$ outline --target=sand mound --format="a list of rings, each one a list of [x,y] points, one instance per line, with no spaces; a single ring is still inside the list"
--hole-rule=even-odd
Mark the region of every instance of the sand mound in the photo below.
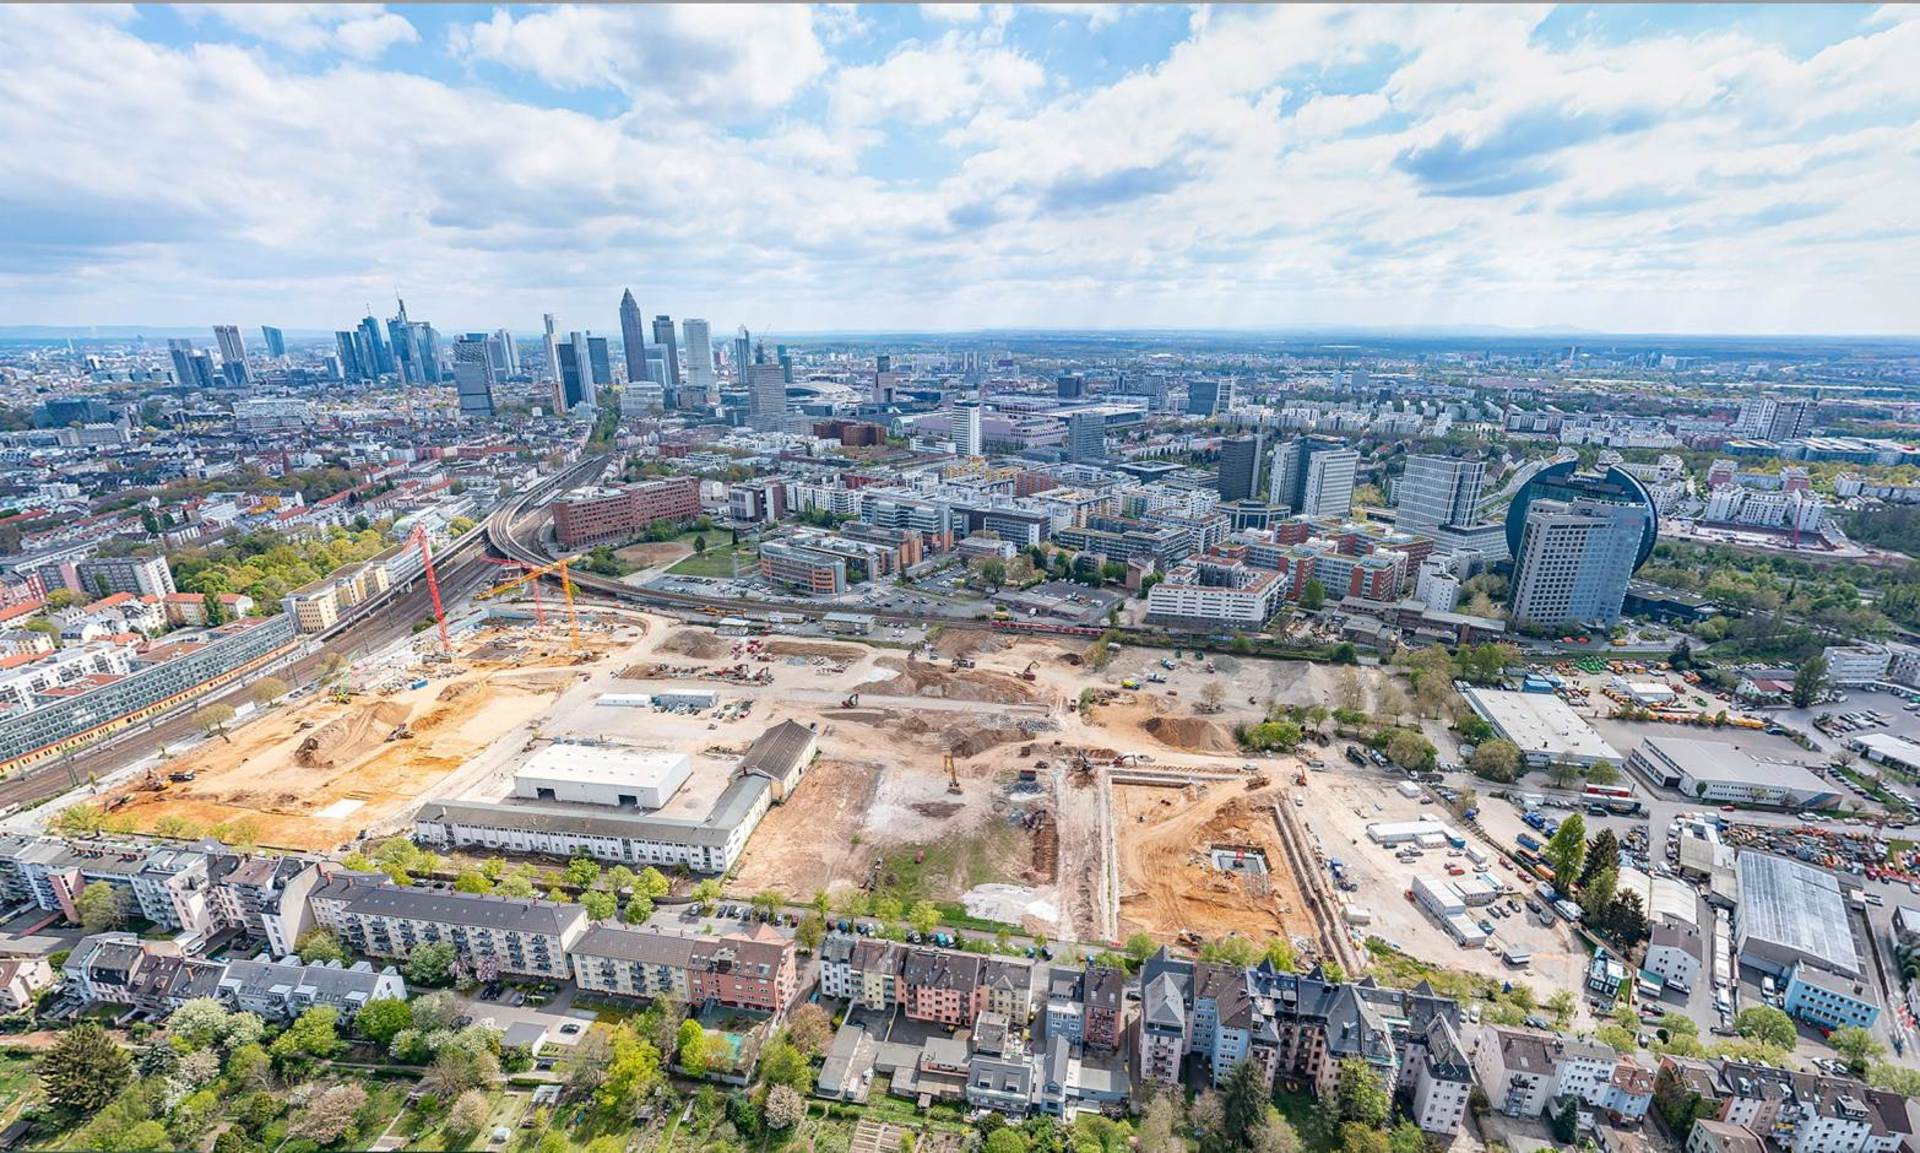
[[[998,746],[1031,739],[1031,735],[1023,728],[1017,725],[982,727],[952,726],[942,732],[943,741],[956,757],[965,758],[976,756]]]
[[[954,670],[920,662],[909,663],[891,659],[879,661],[880,667],[894,671],[895,676],[864,686],[864,690],[880,696],[914,696],[995,703],[1025,703],[1034,699],[1034,693],[1026,683],[1011,675],[977,670]]]
[[[458,700],[475,691],[479,686],[480,682],[474,681],[458,681],[446,685],[436,697],[436,701],[444,703]]]
[[[1190,751],[1213,753],[1230,753],[1236,751],[1237,744],[1229,728],[1217,722],[1193,717],[1156,716],[1148,719],[1140,726],[1142,730],[1163,744]]]
[[[1007,647],[1011,642],[1009,637],[984,630],[949,627],[943,630],[934,645],[935,651],[944,657],[966,656],[999,651]]]
[[[778,656],[821,657],[840,662],[850,662],[862,656],[862,650],[854,646],[842,644],[796,640],[777,639],[767,642],[766,648],[769,653]]]
[[[658,647],[659,652],[688,656],[698,659],[715,659],[728,655],[731,647],[728,642],[705,630],[681,628],[676,630],[662,641]]]
[[[384,701],[336,719],[316,729],[296,748],[294,759],[299,766],[310,768],[329,768],[340,760],[353,758],[380,741],[397,726],[406,721],[410,710],[406,705],[391,701]]]

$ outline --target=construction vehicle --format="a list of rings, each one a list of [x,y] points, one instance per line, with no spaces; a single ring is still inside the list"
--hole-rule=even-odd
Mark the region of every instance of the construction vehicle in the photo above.
[[[1038,663],[1037,661],[1031,661],[1020,674],[1021,679],[1025,681],[1031,682],[1037,679],[1036,671]]]
[[[414,734],[409,725],[404,722],[397,726],[385,737],[385,741],[406,740],[413,740]]]
[[[184,770],[170,773],[167,775],[167,779],[172,782],[181,783],[190,782],[196,779],[196,772],[192,770]]]
[[[843,699],[841,703],[841,708],[853,708],[858,706],[860,698],[859,694],[855,692]]]
[[[1308,782],[1307,774],[1305,768],[1301,768],[1296,771],[1295,785],[1302,787],[1307,786]]]
[[[340,704],[346,704],[350,702],[351,695],[345,688],[337,688],[330,694],[329,698],[333,703]]]
[[[960,795],[963,791],[958,781],[957,774],[957,767],[953,754],[950,749],[945,755],[944,761],[949,777],[949,784],[947,792],[954,795]]]

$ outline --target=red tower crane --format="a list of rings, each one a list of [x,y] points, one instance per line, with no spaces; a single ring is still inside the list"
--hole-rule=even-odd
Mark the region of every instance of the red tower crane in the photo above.
[[[444,616],[444,611],[438,587],[427,531],[423,523],[416,526],[410,537],[411,542],[417,545],[421,555],[443,654],[450,657],[452,653]]]

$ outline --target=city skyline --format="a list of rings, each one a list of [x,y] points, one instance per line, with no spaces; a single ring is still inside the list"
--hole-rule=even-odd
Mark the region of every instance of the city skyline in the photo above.
[[[22,64],[0,80],[0,135],[20,162],[0,182],[9,219],[0,279],[10,324],[178,329],[230,323],[330,334],[399,286],[419,312],[465,328],[533,333],[543,312],[585,331],[614,332],[619,286],[638,279],[643,309],[780,333],[1164,330],[1442,329],[1708,335],[1898,335],[1915,333],[1914,233],[1899,189],[1920,181],[1911,135],[1920,103],[1907,77],[1920,58],[1920,22],[1901,8],[1211,9],[956,6],[915,9],[11,8],[0,14],[0,40]],[[371,138],[348,127],[390,113],[397,92],[409,114]]]

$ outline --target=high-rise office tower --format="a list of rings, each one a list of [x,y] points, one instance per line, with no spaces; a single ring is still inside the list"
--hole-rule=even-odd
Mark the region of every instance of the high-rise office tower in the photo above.
[[[184,387],[204,389],[212,389],[214,385],[213,367],[210,355],[196,349],[190,340],[171,338],[168,342],[175,383]]]
[[[687,385],[702,392],[702,403],[715,386],[715,381],[709,323],[703,319],[690,318],[683,321],[683,329],[686,363]]]
[[[267,353],[270,357],[278,358],[286,356],[286,346],[283,332],[280,328],[272,326],[262,326],[261,330]]]
[[[1092,463],[1104,459],[1106,418],[1102,413],[1090,411],[1073,412],[1068,419],[1068,456],[1071,463]]]
[[[392,344],[395,367],[404,384],[421,386],[436,384],[439,380],[437,342],[430,323],[408,320],[403,300],[397,300],[397,315],[389,320],[387,325]]]
[[[1575,624],[1610,625],[1619,618],[1628,579],[1632,576],[1646,524],[1646,506],[1580,497],[1570,501],[1536,499],[1529,504],[1515,560],[1511,605],[1515,623],[1554,627]]]
[[[777,345],[776,350],[776,362],[781,366],[785,383],[793,384],[793,360],[790,351],[783,345]]]
[[[456,342],[453,352],[453,369],[461,416],[489,417],[495,414],[493,390],[496,378],[489,336],[483,333],[468,333]]]
[[[732,348],[733,370],[737,383],[743,386],[748,385],[748,368],[752,362],[750,333],[745,326],[739,326]]]
[[[1744,399],[1741,403],[1731,430],[1736,436],[1749,437],[1765,437],[1772,423],[1777,404],[1773,398],[1764,396],[1752,396]]]
[[[614,383],[611,362],[609,340],[604,337],[595,337],[588,333],[589,363],[592,381],[596,388],[609,387]]]
[[[591,365],[590,338],[581,332],[573,331],[569,338],[576,375],[574,385],[567,393],[567,400],[570,408],[584,407],[593,408],[597,403],[597,393]],[[563,350],[563,360],[567,353]]]
[[[1247,500],[1253,496],[1259,472],[1261,441],[1258,435],[1226,437],[1221,442],[1218,465],[1217,487],[1221,501],[1226,502]]]
[[[954,410],[950,418],[951,437],[958,455],[973,457],[984,455],[983,408],[976,404]]]
[[[682,382],[678,340],[670,317],[658,314],[653,321],[653,334],[655,343],[661,350],[661,359],[663,370],[663,387],[670,391],[678,387]]]
[[[1812,434],[1816,404],[1813,400],[1801,399],[1780,401],[1776,403],[1764,435],[1770,440],[1779,441],[1806,437]]]
[[[378,320],[369,313],[359,324],[360,339],[364,342],[362,366],[369,379],[396,372],[393,355],[388,344],[382,339],[382,328]]]
[[[544,350],[546,357],[545,379],[557,382],[561,382],[558,348],[556,338],[556,328],[554,314],[543,314],[544,332]]]
[[[510,331],[503,327],[493,333],[490,342],[490,350],[492,354],[497,378],[502,380],[520,373],[519,358],[516,343]]]
[[[233,325],[216,325],[213,330],[221,353],[222,362],[221,369],[223,377],[228,386],[238,388],[246,387],[251,379],[247,364],[244,343],[238,327]]]
[[[627,381],[645,381],[648,377],[646,366],[646,346],[644,317],[630,289],[623,293],[619,308],[619,318]]]
[[[1187,415],[1212,418],[1228,411],[1231,406],[1233,383],[1230,379],[1207,379],[1191,382],[1188,388]]]
[[[338,357],[341,367],[342,380],[356,380],[371,379],[372,374],[363,369],[356,332],[352,330],[340,330],[335,333]]]
[[[1056,379],[1056,394],[1059,399],[1075,399],[1085,395],[1085,377],[1079,374],[1063,374]]]
[[[779,366],[760,363],[749,363],[744,366],[748,396],[748,424],[755,431],[779,431],[785,424],[786,400],[785,386]]]
[[[1483,485],[1485,468],[1483,462],[1433,455],[1412,455],[1406,458],[1404,473],[1393,488],[1398,509],[1396,527],[1405,531],[1422,531],[1473,524]]]
[[[1333,438],[1311,436],[1294,439],[1276,449],[1269,493],[1271,503],[1284,506],[1296,515],[1345,516],[1351,511],[1351,498],[1358,467],[1358,453]]]

